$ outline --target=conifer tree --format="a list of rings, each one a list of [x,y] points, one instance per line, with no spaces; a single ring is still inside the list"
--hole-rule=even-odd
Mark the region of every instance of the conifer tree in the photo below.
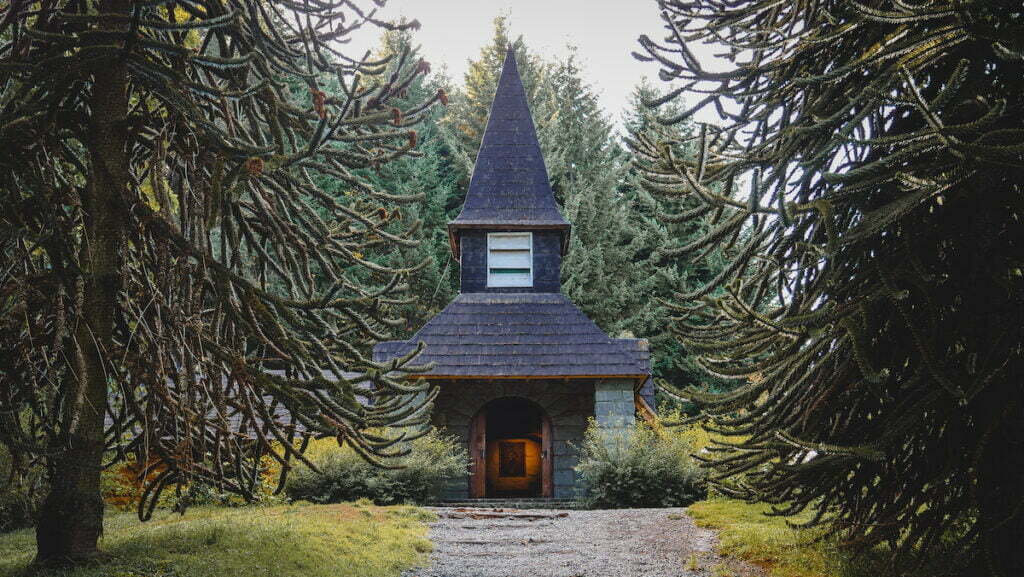
[[[692,197],[700,203],[686,217],[710,216],[713,227],[686,248],[696,254],[719,246],[729,263],[712,281],[680,296],[678,330],[713,373],[749,381],[726,395],[694,389],[682,393],[700,402],[714,429],[738,435],[741,442],[720,448],[712,464],[724,492],[773,504],[782,516],[813,508],[812,525],[821,524],[859,547],[890,545],[895,563],[919,559],[971,560],[972,574],[1020,575],[1024,569],[1019,547],[1024,530],[1024,267],[1022,206],[1024,175],[1024,108],[1020,96],[1024,67],[1024,16],[1019,2],[747,2],[659,0],[665,31],[659,38],[641,37],[641,59],[658,63],[661,77],[680,88],[650,103],[656,106],[682,94],[695,94],[689,109],[663,119],[667,125],[684,121],[693,110],[713,106],[724,124],[702,127],[696,158],[688,160],[674,143],[639,137],[633,148],[643,160],[647,190],[667,198]],[[693,55],[691,42],[713,42],[728,46],[725,69],[710,70]],[[722,193],[707,185],[714,181],[745,183],[743,195]]]
[[[391,255],[397,261],[387,263],[399,267],[410,267],[422,263],[422,268],[409,278],[409,304],[397,309],[406,324],[396,332],[396,338],[407,338],[448,304],[459,290],[459,269],[451,254],[446,224],[457,215],[460,208],[459,182],[466,181],[464,165],[453,157],[452,147],[441,126],[448,108],[441,106],[431,109],[417,126],[417,148],[408,154],[375,170],[360,171],[377,189],[417,200],[401,206],[399,226],[417,223],[413,237],[421,242]],[[403,109],[436,97],[444,104],[448,104],[452,88],[448,79],[436,73],[417,76],[393,103]],[[421,59],[419,48],[410,48],[412,37],[408,32],[389,32],[384,35],[383,53],[400,53],[409,48],[412,61]]]
[[[465,78],[466,90],[453,96],[453,106],[441,123],[457,158],[462,159],[467,169],[459,183],[457,203],[461,203],[486,121],[507,45],[514,46],[555,198],[573,226],[571,244],[562,266],[562,290],[599,326],[611,335],[647,338],[651,341],[656,376],[681,386],[709,380],[687,355],[681,355],[678,341],[668,329],[671,311],[658,300],[672,297],[689,275],[708,276],[704,267],[670,255],[665,240],[683,228],[692,227],[692,223],[664,224],[655,215],[672,209],[671,203],[654,198],[637,185],[629,167],[631,160],[592,88],[584,82],[575,52],[562,61],[546,60],[531,52],[521,38],[510,39],[505,19],[498,17],[491,42],[481,50],[481,58],[471,63]],[[652,130],[646,108],[626,120],[643,124],[643,131]]]
[[[650,279],[644,272],[644,263],[636,261],[637,247],[633,244],[631,208],[618,191],[624,171],[625,153],[618,144],[610,121],[600,107],[595,94],[584,82],[573,53],[564,61],[553,64],[546,84],[541,109],[552,111],[540,130],[540,138],[553,191],[573,229],[569,250],[562,263],[562,290],[606,332],[618,334],[632,327],[632,319],[649,289]]]
[[[656,381],[680,389],[695,385],[703,385],[717,391],[731,388],[732,382],[717,378],[700,367],[696,355],[684,346],[673,319],[675,312],[670,303],[678,293],[704,285],[724,266],[717,250],[706,258],[700,258],[679,249],[707,233],[707,224],[702,218],[675,218],[699,206],[699,201],[690,197],[677,198],[651,194],[643,185],[643,172],[630,153],[630,161],[620,193],[631,206],[630,215],[636,248],[636,270],[650,280],[644,288],[645,299],[630,323],[630,330],[649,339],[651,343],[652,371]],[[626,145],[632,145],[637,139],[674,143],[680,155],[691,159],[696,157],[695,135],[692,124],[687,121],[665,126],[657,121],[657,115],[644,103],[656,100],[662,94],[645,77],[635,88],[623,117],[623,129],[626,135]],[[661,107],[659,114],[670,117],[682,111],[678,103],[668,102]],[[666,388],[660,387],[657,396],[662,397]]]
[[[133,453],[152,478],[138,512],[145,519],[165,488],[201,481],[249,497],[260,479],[260,459],[269,453],[287,473],[291,459],[302,459],[300,437],[333,435],[373,461],[401,452],[401,435],[383,437],[373,431],[421,422],[424,385],[408,385],[393,378],[409,359],[378,366],[364,352],[394,324],[396,295],[419,264],[397,267],[377,264],[387,253],[416,243],[395,221],[404,197],[377,190],[355,173],[406,155],[417,143],[412,128],[438,96],[399,107],[393,102],[426,67],[403,53],[381,59],[339,52],[340,43],[359,27],[409,28],[415,25],[386,23],[354,2],[296,3],[200,0],[15,2],[0,5],[0,275],[0,439],[20,466],[42,461],[49,472],[49,491],[36,528],[39,562],[77,562],[94,555],[102,529],[101,466]],[[345,183],[345,194],[334,199],[319,187],[326,177]],[[336,91],[324,91],[324,75],[332,76]]]

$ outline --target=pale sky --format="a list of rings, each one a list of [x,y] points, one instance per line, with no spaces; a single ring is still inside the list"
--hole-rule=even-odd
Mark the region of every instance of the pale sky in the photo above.
[[[511,38],[522,36],[529,49],[545,56],[562,58],[567,55],[567,44],[576,45],[585,81],[596,91],[606,112],[617,122],[633,89],[645,75],[658,86],[665,87],[657,78],[657,64],[637,61],[630,53],[639,49],[638,36],[645,33],[657,40],[663,35],[656,0],[389,0],[386,6],[378,11],[378,17],[394,21],[403,16],[419,20],[423,27],[415,34],[416,41],[422,45],[423,56],[439,69],[443,63],[454,81],[461,84],[468,60],[477,58],[481,49],[492,37],[492,20],[501,13],[508,13]],[[378,31],[367,27],[354,40],[354,45],[371,44]],[[710,52],[697,48],[697,56],[712,59]],[[711,121],[713,115],[699,120]]]

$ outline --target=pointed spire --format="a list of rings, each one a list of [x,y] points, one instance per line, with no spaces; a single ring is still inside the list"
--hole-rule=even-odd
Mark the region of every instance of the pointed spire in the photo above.
[[[514,48],[509,45],[465,202],[461,214],[448,226],[456,243],[456,230],[462,228],[515,228],[519,229],[552,228],[568,230],[570,225],[561,215],[555,202],[525,92],[516,62]]]

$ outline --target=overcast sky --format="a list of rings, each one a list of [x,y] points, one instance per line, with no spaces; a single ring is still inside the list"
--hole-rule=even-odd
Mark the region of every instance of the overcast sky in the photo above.
[[[453,80],[461,84],[468,60],[477,58],[481,49],[492,37],[492,21],[498,14],[507,13],[512,38],[521,35],[529,48],[546,56],[563,57],[569,44],[576,46],[585,79],[597,93],[607,113],[616,120],[627,104],[632,90],[642,77],[657,78],[657,64],[637,61],[630,53],[639,48],[637,37],[644,32],[656,39],[661,37],[661,25],[656,1],[652,0],[390,0],[377,14],[383,19],[396,20],[402,16],[419,20],[423,26],[416,34],[424,55],[435,66],[446,65]],[[379,31],[365,29],[355,43],[369,45]]]

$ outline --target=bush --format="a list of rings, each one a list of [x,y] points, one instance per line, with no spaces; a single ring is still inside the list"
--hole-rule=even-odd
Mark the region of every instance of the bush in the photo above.
[[[5,446],[0,443],[0,533],[33,526],[37,511],[45,494],[45,478],[41,467],[33,467],[23,474],[19,475],[12,475],[11,457]]]
[[[156,478],[165,468],[152,462],[144,482],[140,477],[143,467],[133,458],[129,457],[125,460],[117,463],[103,470],[101,477],[101,490],[105,504],[119,511],[135,511],[143,493],[147,483]],[[162,494],[157,508],[169,508],[173,503],[174,490],[166,490]]]
[[[267,455],[262,458],[263,471],[250,501],[237,494],[221,491],[215,487],[199,482],[183,484],[179,493],[173,485],[163,491],[157,503],[157,509],[169,509],[180,510],[186,507],[206,505],[237,507],[255,504],[280,504],[283,499],[273,494],[280,470],[277,462]],[[129,457],[124,460],[109,467],[103,471],[101,479],[101,488],[104,499],[107,505],[119,511],[135,511],[146,488],[165,468],[153,461],[144,481],[141,476],[142,468],[134,457]]]
[[[303,465],[298,466],[290,475],[285,489],[287,496],[294,500],[302,500],[318,503],[333,503],[369,499],[379,506],[403,503],[422,504],[435,500],[448,481],[466,475],[468,458],[464,448],[453,438],[432,430],[426,436],[411,442],[411,453],[397,461],[398,469],[382,469],[367,462],[349,447],[340,447],[331,439],[315,441],[306,456],[320,469],[318,473]]]
[[[586,432],[580,462],[575,469],[581,474],[586,489],[582,497],[583,504],[590,508],[666,507],[685,506],[706,497],[706,475],[690,456],[694,449],[692,436],[688,430],[677,431],[661,428],[656,430],[646,423],[639,423],[629,436],[605,444],[601,431],[592,420]]]

